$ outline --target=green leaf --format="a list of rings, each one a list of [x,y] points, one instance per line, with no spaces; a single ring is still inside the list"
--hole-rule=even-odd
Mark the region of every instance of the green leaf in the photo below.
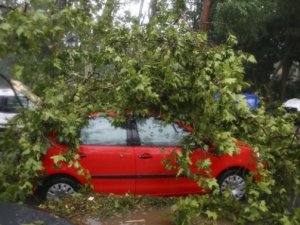
[[[217,220],[218,217],[216,212],[215,211],[207,210],[205,212],[209,219],[210,218],[214,220]]]
[[[280,219],[280,222],[284,225],[293,225],[294,223],[288,218],[290,217],[284,216]]]
[[[247,59],[249,62],[253,63],[257,63],[257,62],[254,56],[253,55],[249,55]]]
[[[54,155],[56,156],[51,156],[51,160],[52,158],[54,162],[54,164],[57,164],[62,161],[64,162],[66,160],[65,156],[61,155]]]
[[[11,26],[9,23],[1,23],[0,25],[0,29],[7,31],[8,30],[12,27]]]
[[[22,33],[23,35],[24,30],[24,26],[19,26],[16,31],[17,35],[20,36],[21,36]]]

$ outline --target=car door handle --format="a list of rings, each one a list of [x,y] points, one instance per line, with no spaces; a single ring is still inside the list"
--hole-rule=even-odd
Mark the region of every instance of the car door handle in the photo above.
[[[80,158],[84,158],[88,156],[84,153],[80,152],[78,153],[80,157]]]
[[[144,154],[137,156],[141,159],[148,159],[152,158],[152,155],[148,153],[144,153]]]

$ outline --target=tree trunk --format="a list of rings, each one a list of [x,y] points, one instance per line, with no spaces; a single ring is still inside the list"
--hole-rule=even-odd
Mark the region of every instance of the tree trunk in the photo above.
[[[287,82],[290,72],[290,68],[292,64],[292,62],[286,55],[283,59],[282,64],[282,70],[281,85],[280,96],[280,100],[283,102],[285,100],[286,96],[286,92]]]
[[[144,0],[141,0],[139,11],[138,20],[139,23],[141,23],[143,8],[144,4]]]
[[[21,82],[16,80],[11,79],[10,82],[9,82],[14,92],[16,97],[18,98],[17,93],[20,93],[26,96],[31,102],[35,104],[35,106],[39,106],[42,102],[42,100],[37,96],[25,85]],[[22,106],[22,104],[20,100],[18,100],[21,106]]]
[[[286,96],[286,91],[287,81],[290,73],[290,69],[292,65],[292,60],[290,56],[290,53],[293,47],[293,43],[287,41],[283,56],[282,63],[282,72],[281,83],[280,96],[280,100],[283,101],[285,100]]]
[[[158,8],[157,9],[158,0],[151,0],[149,8],[149,21],[150,23],[152,19],[153,19],[157,12]]]
[[[213,0],[203,0],[202,10],[201,10],[199,27],[199,31],[202,32],[207,32],[209,27],[209,19],[212,3]]]

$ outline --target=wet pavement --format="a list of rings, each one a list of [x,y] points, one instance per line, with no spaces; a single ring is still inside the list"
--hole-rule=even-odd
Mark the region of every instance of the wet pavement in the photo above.
[[[25,224],[36,225],[72,225],[71,223],[64,219],[60,218],[57,217],[41,210],[33,208],[23,205],[19,205],[15,203],[4,202],[0,202],[0,225],[21,225]]]

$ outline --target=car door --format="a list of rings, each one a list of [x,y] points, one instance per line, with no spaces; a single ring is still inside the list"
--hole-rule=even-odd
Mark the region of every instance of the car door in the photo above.
[[[128,142],[130,138],[130,131],[125,127],[114,126],[108,117],[95,117],[90,119],[89,124],[81,130],[80,137],[82,143],[78,152],[81,158],[80,162],[83,167],[88,169],[91,176],[91,182],[96,192],[122,194],[129,192],[134,193],[135,189],[135,182],[134,178],[135,172],[135,164],[133,148],[128,145]]]
[[[137,146],[135,146],[137,179],[136,184],[136,193],[139,194],[164,195],[178,195],[201,192],[195,181],[190,179],[185,176],[181,176],[177,177],[178,168],[168,169],[166,167],[166,162],[169,161],[174,166],[174,154],[183,150],[180,147],[185,136],[189,135],[189,132],[175,124],[165,124],[161,121],[151,117],[149,118],[144,118],[136,119],[136,129],[138,133],[139,142]]]

